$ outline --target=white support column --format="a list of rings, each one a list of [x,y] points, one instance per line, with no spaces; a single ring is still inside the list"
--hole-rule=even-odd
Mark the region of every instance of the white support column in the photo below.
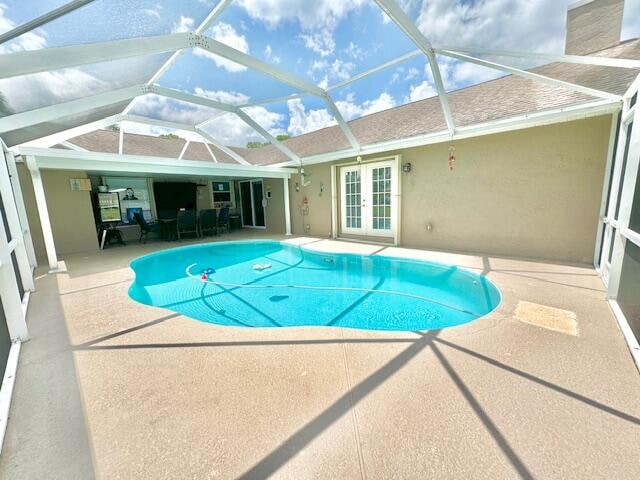
[[[337,171],[338,167],[333,163],[331,166],[331,238],[337,238],[338,233],[337,232],[338,219],[337,204]]]
[[[48,210],[45,193],[40,171],[33,156],[27,156],[26,159],[27,166],[31,174],[37,207],[42,229],[49,267],[52,272],[58,270],[58,262]]]
[[[14,250],[16,259],[24,290],[33,291],[34,286],[32,273],[24,243],[22,228],[16,206],[16,201],[13,194],[13,190],[6,161],[3,157],[0,162],[0,194],[4,208],[7,222],[9,229],[10,238],[16,241],[16,245]]]
[[[119,127],[119,136],[118,151],[119,155],[123,155],[124,141],[124,122],[122,122],[118,125]]]
[[[285,217],[285,235],[292,235],[291,228],[291,214],[290,209],[289,186],[289,178],[283,178],[284,203]]]
[[[29,338],[22,304],[11,259],[9,246],[3,222],[0,220],[0,295],[9,333],[12,341],[25,341]]]
[[[38,266],[34,248],[27,214],[22,193],[18,171],[13,153],[8,152],[5,153],[11,182],[13,187],[14,196],[17,210],[19,216],[22,229],[24,246],[28,257],[31,268],[35,269]]]

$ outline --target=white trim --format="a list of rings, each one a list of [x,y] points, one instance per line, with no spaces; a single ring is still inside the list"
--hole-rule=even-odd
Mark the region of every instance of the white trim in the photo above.
[[[112,153],[94,152],[75,152],[70,150],[48,149],[41,149],[29,147],[18,147],[19,153],[27,157],[27,165],[29,165],[29,157],[33,157],[32,164],[38,169],[73,170],[130,173],[195,175],[210,176],[248,176],[270,178],[288,178],[293,171],[288,168],[276,168],[268,166],[250,165],[183,160],[178,163],[175,158],[158,157],[135,155],[120,155]]]
[[[430,42],[420,31],[410,18],[406,14],[394,0],[374,0],[378,5],[399,27],[408,37],[427,56],[443,113],[447,126],[448,132],[452,137],[455,132],[455,127],[453,117],[449,105],[446,92],[434,51]]]
[[[291,229],[291,218],[290,203],[289,180],[288,178],[284,178],[283,181],[284,208],[285,220],[285,235],[288,236],[292,234]]]
[[[469,62],[493,69],[502,71],[536,81],[568,89],[577,92],[583,93],[597,98],[601,98],[616,101],[622,100],[621,96],[607,92],[564,81],[538,74],[533,72],[520,69],[481,59],[467,55],[457,53],[450,51],[444,50],[440,52],[443,55],[463,61]]]
[[[8,422],[11,403],[17,372],[21,347],[21,341],[15,341],[11,345],[3,377],[2,383],[0,386],[0,455],[2,452],[3,444]]]

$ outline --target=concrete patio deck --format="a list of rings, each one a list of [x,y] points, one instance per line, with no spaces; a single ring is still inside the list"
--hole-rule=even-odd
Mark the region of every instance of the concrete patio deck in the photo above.
[[[0,459],[0,479],[150,478],[368,478],[453,478],[636,479],[640,477],[640,377],[605,299],[602,283],[592,268],[531,261],[393,248],[383,249],[383,253],[425,258],[457,264],[486,275],[503,291],[503,302],[494,313],[460,327],[428,332],[386,332],[328,328],[244,329],[207,324],[164,310],[137,304],[126,296],[132,273],[127,263],[138,255],[174,244],[152,243],[64,258],[65,273],[39,274],[27,316],[32,339],[23,345],[4,450]],[[514,314],[521,300],[576,313],[577,337],[522,322]],[[308,248],[370,252],[382,250],[380,246],[321,240]]]

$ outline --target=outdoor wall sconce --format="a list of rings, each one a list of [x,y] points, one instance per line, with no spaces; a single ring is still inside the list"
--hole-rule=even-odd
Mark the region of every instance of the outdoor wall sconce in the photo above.
[[[407,162],[402,165],[402,171],[405,173],[410,173],[411,171],[412,166],[411,163]]]

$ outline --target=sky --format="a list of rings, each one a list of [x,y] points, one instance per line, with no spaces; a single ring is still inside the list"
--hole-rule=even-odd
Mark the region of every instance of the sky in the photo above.
[[[322,88],[328,88],[356,74],[416,49],[398,27],[371,0],[235,0],[205,33],[221,42],[272,64]],[[400,0],[401,6],[433,45],[455,45],[563,53],[567,0]],[[0,47],[0,53],[194,30],[215,5],[216,0],[97,0],[90,4]],[[162,54],[0,80],[0,88],[14,112],[19,112],[147,81],[168,57]],[[162,85],[233,104],[244,104],[297,93],[295,88],[200,49],[185,52],[157,82]],[[423,56],[419,55],[347,86],[332,90],[331,94],[344,118],[348,120],[435,95],[431,74]],[[233,114],[226,114],[149,94],[137,101],[131,113],[193,125],[215,116],[204,128],[214,137],[225,144],[239,146],[262,138]],[[247,113],[272,134],[298,135],[334,124],[335,120],[321,99],[306,97],[248,108]],[[0,0],[0,33],[63,4],[68,0]],[[438,58],[446,89],[450,91],[498,77],[501,72],[443,57]],[[622,39],[640,37],[640,0],[626,0]],[[127,124],[125,130],[152,134],[167,133],[160,128]],[[501,58],[499,62],[522,67],[532,66],[516,59]]]

